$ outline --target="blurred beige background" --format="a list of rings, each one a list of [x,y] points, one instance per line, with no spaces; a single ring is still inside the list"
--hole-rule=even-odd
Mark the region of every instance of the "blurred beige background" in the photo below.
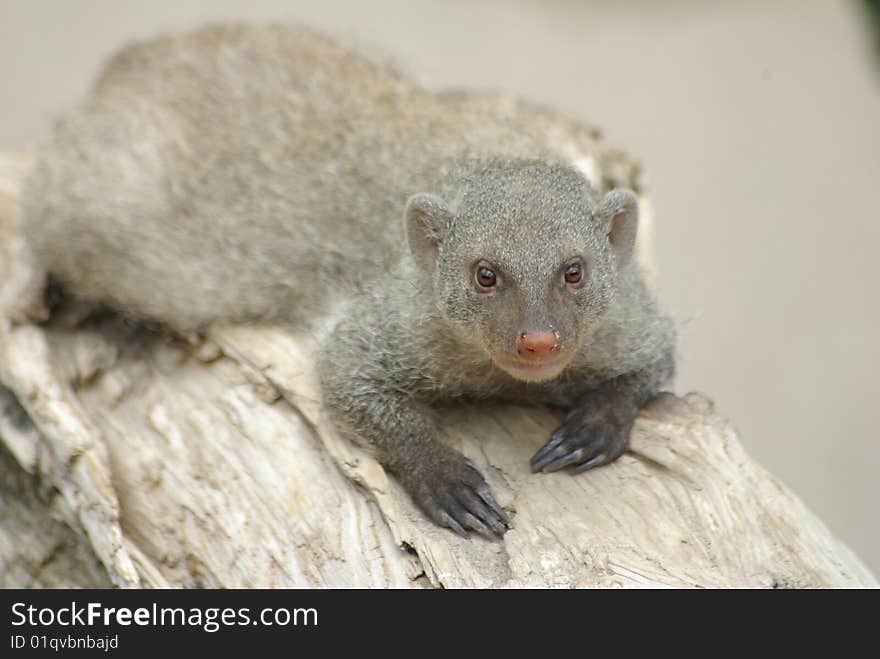
[[[126,41],[225,17],[302,21],[386,50],[428,86],[458,85],[501,88],[554,105],[603,128],[608,138],[644,160],[657,212],[661,298],[681,323],[679,392],[702,389],[734,420],[749,451],[805,501],[880,574],[878,401],[880,346],[876,338],[880,314],[878,246],[880,239],[880,68],[873,61],[861,3],[829,0],[730,1],[442,0],[185,0],[144,2],[136,0],[0,0],[0,149],[35,143],[46,135],[53,116],[81,96],[103,58]]]

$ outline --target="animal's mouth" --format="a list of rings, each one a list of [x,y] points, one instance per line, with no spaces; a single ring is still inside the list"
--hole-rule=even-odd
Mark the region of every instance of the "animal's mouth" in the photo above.
[[[556,356],[552,359],[538,360],[527,360],[505,357],[499,357],[495,359],[497,365],[514,378],[525,381],[537,382],[549,380],[558,376],[565,368],[569,360],[562,356]]]

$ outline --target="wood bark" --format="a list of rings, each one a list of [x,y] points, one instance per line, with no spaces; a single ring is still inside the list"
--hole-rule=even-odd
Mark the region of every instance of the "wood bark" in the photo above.
[[[0,586],[243,587],[877,587],[875,578],[788,489],[748,457],[731,425],[702,393],[663,397],[637,419],[630,451],[612,465],[579,476],[531,474],[527,463],[560,419],[547,409],[504,406],[459,407],[443,413],[442,437],[481,468],[502,505],[514,511],[512,527],[502,542],[460,538],[427,522],[400,487],[366,451],[337,436],[321,408],[313,369],[314,339],[276,327],[216,326],[196,345],[108,314],[69,324],[62,315],[43,325],[26,321],[39,311],[41,275],[31,263],[19,229],[17,198],[33,153],[0,154],[0,444]],[[550,112],[490,95],[481,100],[529,117],[535,130],[604,188],[624,184],[640,189],[637,164],[605,145],[598,133]],[[645,198],[639,260],[652,277],[650,213]]]

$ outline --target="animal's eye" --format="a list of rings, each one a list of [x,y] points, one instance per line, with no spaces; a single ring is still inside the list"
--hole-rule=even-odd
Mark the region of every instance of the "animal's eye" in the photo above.
[[[496,288],[498,279],[496,273],[490,268],[482,264],[477,266],[475,273],[475,280],[477,285],[480,290],[487,292],[494,290]]]
[[[564,283],[570,287],[579,288],[584,284],[584,269],[583,264],[579,261],[575,261],[566,266],[563,273]]]

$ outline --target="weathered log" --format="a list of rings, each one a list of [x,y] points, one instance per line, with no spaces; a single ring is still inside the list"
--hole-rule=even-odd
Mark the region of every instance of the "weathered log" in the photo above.
[[[559,420],[547,409],[503,406],[462,407],[444,411],[443,437],[478,465],[502,504],[514,511],[513,526],[502,542],[460,538],[427,522],[399,486],[366,451],[337,436],[322,411],[312,368],[313,340],[276,327],[234,326],[211,328],[199,347],[107,314],[68,328],[60,317],[43,326],[21,321],[37,305],[41,274],[32,267],[18,228],[16,196],[32,156],[10,153],[0,158],[0,384],[0,439],[23,472],[0,478],[0,585],[228,586],[499,587],[683,586],[687,587],[878,586],[873,576],[794,495],[747,456],[731,426],[703,395],[667,396],[641,415],[633,432],[632,450],[612,465],[579,476],[531,474],[527,462]],[[512,113],[528,113],[536,132],[565,152],[602,188],[623,184],[639,187],[634,163],[603,144],[598,134],[553,113],[488,95],[482,99]],[[647,221],[639,248],[641,264],[651,273],[650,225]],[[15,470],[12,460],[4,457],[0,470]],[[26,494],[34,486],[51,497]]]

